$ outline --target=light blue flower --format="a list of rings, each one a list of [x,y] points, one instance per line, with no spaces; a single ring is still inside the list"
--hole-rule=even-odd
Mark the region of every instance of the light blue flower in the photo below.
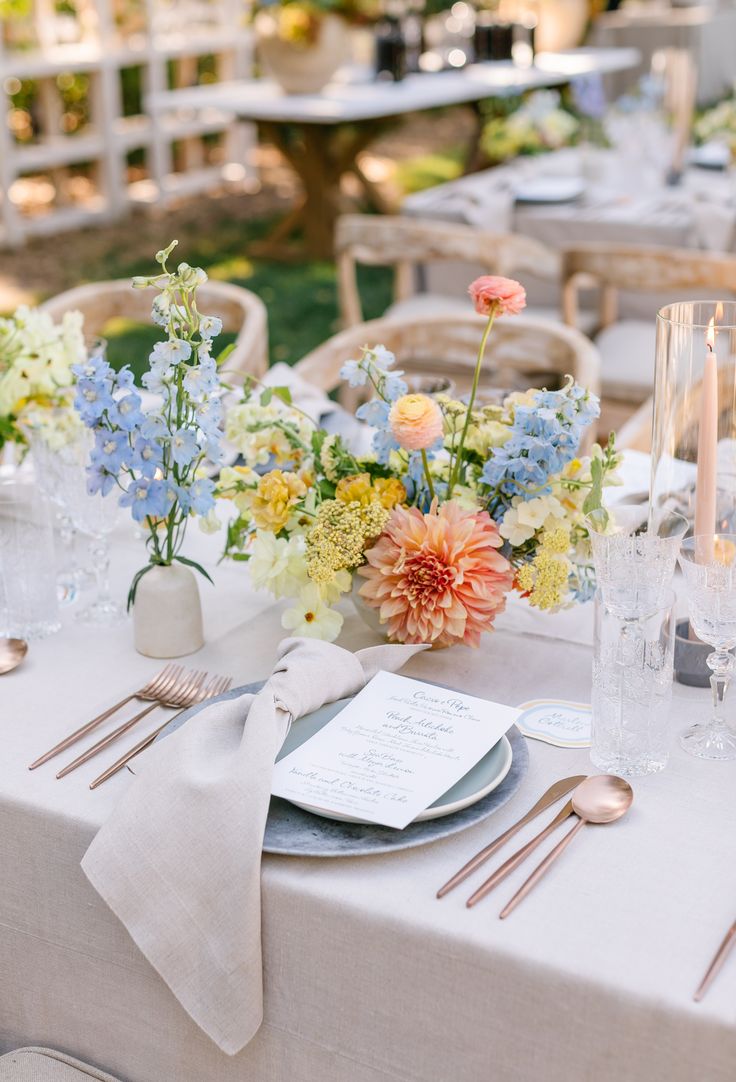
[[[347,360],[340,369],[340,378],[348,382],[350,387],[355,387],[364,386],[368,379],[368,374],[362,366],[362,362],[355,360]]]
[[[200,318],[199,327],[199,333],[203,339],[212,339],[221,333],[223,324],[220,318],[212,316],[204,316]]]
[[[93,426],[102,416],[106,410],[111,411],[115,405],[112,395],[112,381],[106,378],[96,379],[84,377],[78,380],[75,401],[75,406],[85,424],[89,427]]]
[[[387,403],[379,399],[373,399],[368,402],[361,404],[357,409],[355,414],[358,419],[374,427],[385,427],[388,423],[390,407]]]
[[[94,462],[86,468],[87,480],[87,491],[90,496],[100,493],[103,497],[108,495],[116,483],[116,476],[100,462]]]
[[[208,478],[199,478],[189,487],[189,497],[190,509],[200,516],[205,516],[215,505],[214,491],[215,487],[214,481]]]
[[[118,475],[123,465],[127,465],[130,459],[130,448],[127,433],[119,431],[109,431],[105,429],[97,429],[95,436],[95,445],[91,453],[90,457],[93,464],[102,466],[114,475]]]
[[[145,477],[153,478],[163,462],[163,453],[160,444],[153,440],[144,438],[141,434],[136,440],[134,445],[130,463],[131,467]]]
[[[399,445],[392,433],[389,427],[385,429],[377,431],[373,437],[372,446],[379,464],[387,465],[391,451],[399,449]]]
[[[136,522],[143,522],[146,517],[163,518],[168,514],[175,500],[176,495],[167,483],[161,480],[143,478],[131,481],[127,490],[120,500],[120,505],[124,507],[130,507],[132,516]]]
[[[194,366],[185,366],[186,372],[183,381],[183,386],[192,399],[199,402],[206,396],[212,394],[218,387],[218,380],[216,364],[212,359],[206,361]]]
[[[386,369],[391,368],[395,362],[395,355],[383,345],[379,344],[368,351],[368,355],[378,367]]]
[[[84,361],[71,366],[71,370],[78,379],[111,379],[113,374],[113,370],[102,354],[93,354]]]
[[[166,390],[169,383],[173,378],[176,370],[173,366],[163,363],[152,364],[149,369],[142,377],[141,382],[144,387],[154,394],[161,394]]]
[[[187,467],[201,453],[195,430],[184,428],[179,428],[172,434],[170,446],[173,459],[180,467]]]
[[[384,380],[382,390],[386,398],[393,402],[408,393],[408,386],[404,380],[400,378],[403,373],[397,372],[388,375]]]
[[[135,386],[134,376],[128,365],[126,365],[117,372],[115,379],[116,388],[119,390],[132,390]]]
[[[209,436],[215,436],[219,431],[219,427],[222,420],[222,404],[218,398],[210,398],[196,406],[195,417],[196,422],[205,434]]]
[[[132,392],[125,395],[116,402],[113,417],[114,422],[127,432],[131,432],[144,423],[145,417],[141,410],[142,401],[138,393]]]
[[[192,346],[187,340],[171,337],[167,341],[157,342],[154,346],[150,356],[150,364],[158,364],[175,365],[181,361],[187,361],[192,355]]]
[[[162,440],[168,438],[170,434],[168,426],[162,416],[155,414],[148,414],[144,420],[140,427],[140,435],[147,440]]]

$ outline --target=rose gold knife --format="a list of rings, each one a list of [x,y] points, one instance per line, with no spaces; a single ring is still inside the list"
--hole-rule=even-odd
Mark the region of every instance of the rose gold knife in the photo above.
[[[437,898],[441,898],[456,886],[463,881],[487,860],[512,837],[529,822],[558,800],[573,790],[585,779],[586,775],[580,775],[559,780],[551,786],[527,813],[501,835],[479,852],[469,861],[450,879],[437,891]]]
[[[543,842],[557,827],[574,813],[572,801],[568,801],[549,824],[514,854],[489,877],[468,899],[466,903],[468,908],[473,907],[525,860],[527,856]]]
[[[700,1002],[704,996],[713,980],[720,970],[724,963],[728,955],[736,942],[736,922],[734,922],[729,929],[724,938],[705,975],[693,997],[695,1002]]]

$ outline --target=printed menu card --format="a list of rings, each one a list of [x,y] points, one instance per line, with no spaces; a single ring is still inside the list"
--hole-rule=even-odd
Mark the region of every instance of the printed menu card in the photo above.
[[[402,829],[468,772],[500,739],[520,714],[516,709],[381,670],[350,703],[313,736],[275,765],[272,794],[325,813],[334,813]]]

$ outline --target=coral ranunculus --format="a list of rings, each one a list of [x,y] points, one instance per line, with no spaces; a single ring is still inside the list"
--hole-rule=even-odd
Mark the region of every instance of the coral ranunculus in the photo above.
[[[466,511],[452,500],[423,514],[417,507],[394,509],[378,541],[365,554],[367,562],[357,573],[367,580],[358,591],[370,607],[377,609],[390,639],[404,643],[433,643],[440,646],[460,642],[477,647],[482,633],[491,628],[495,617],[505,607],[505,595],[512,587],[514,576],[511,566],[498,550],[503,542],[495,524],[486,511]]]
[[[518,315],[526,306],[526,292],[524,288],[518,281],[498,276],[486,275],[478,278],[470,284],[468,291],[472,299],[476,311],[482,315],[489,316],[495,307],[496,315]]]
[[[411,450],[427,450],[443,435],[443,418],[439,406],[435,400],[424,394],[407,394],[396,400],[390,410],[389,421],[392,433],[401,447]]]

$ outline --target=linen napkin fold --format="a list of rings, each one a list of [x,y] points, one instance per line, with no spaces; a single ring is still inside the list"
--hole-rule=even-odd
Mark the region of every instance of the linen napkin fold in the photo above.
[[[93,840],[82,861],[83,872],[199,1027],[227,1054],[237,1054],[259,1030],[263,1015],[260,892],[261,851],[269,804],[273,765],[292,720],[337,699],[356,693],[381,669],[395,671],[425,646],[378,646],[353,653],[322,641],[291,638],[281,642],[274,672],[260,692],[212,704],[151,749],[136,780]]]

